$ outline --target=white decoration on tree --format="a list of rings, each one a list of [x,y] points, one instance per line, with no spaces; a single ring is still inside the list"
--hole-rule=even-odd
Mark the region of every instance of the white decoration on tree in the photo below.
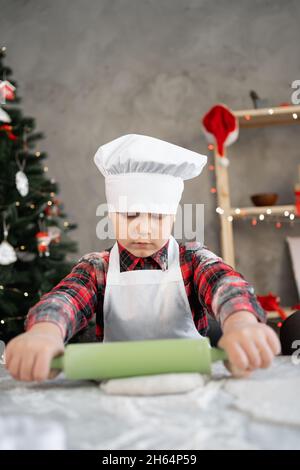
[[[29,185],[27,175],[22,171],[21,170],[16,173],[16,186],[19,192],[23,197],[27,195],[29,190]]]
[[[8,113],[0,107],[0,121],[7,123],[10,123],[11,121],[11,119]]]
[[[17,259],[16,253],[12,245],[5,240],[4,239],[0,245],[0,264],[3,265],[8,265],[15,262]]]

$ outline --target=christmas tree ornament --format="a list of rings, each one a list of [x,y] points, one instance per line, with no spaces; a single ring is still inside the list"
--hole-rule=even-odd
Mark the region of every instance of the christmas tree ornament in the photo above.
[[[44,256],[48,257],[50,254],[49,249],[49,245],[51,240],[47,231],[39,231],[36,235],[38,252],[40,257]]]
[[[28,179],[24,171],[26,164],[26,155],[24,158],[21,164],[19,157],[19,155],[20,151],[16,151],[16,160],[19,170],[16,174],[16,186],[20,194],[24,197],[28,194],[29,190],[29,184]],[[25,130],[23,130],[23,151],[27,151],[28,150],[27,143],[27,139]]]
[[[217,104],[210,109],[204,116],[201,121],[202,125],[202,129],[209,143],[215,145],[218,163],[224,167],[229,166],[229,161],[225,155],[225,148],[233,143],[237,140],[239,133],[239,125],[237,119],[225,104]]]
[[[28,179],[25,173],[21,170],[19,170],[16,174],[16,186],[20,194],[24,197],[28,194],[29,190],[29,186]]]
[[[56,217],[60,215],[61,213],[59,206],[60,202],[58,199],[54,199],[51,201],[51,204],[47,204],[44,210],[45,215],[50,219],[53,217]]]
[[[8,124],[2,124],[4,125],[0,125],[0,131],[2,131],[6,132],[9,139],[12,140],[17,140],[18,138],[17,136],[13,134],[12,130],[12,126]]]
[[[0,264],[3,265],[8,265],[14,263],[17,259],[16,253],[13,247],[7,240],[8,235],[9,225],[6,225],[5,218],[5,216],[3,220],[4,234],[4,240],[1,242],[0,247]]]
[[[50,238],[50,241],[55,243],[59,243],[61,240],[61,230],[59,227],[55,226],[49,226],[48,229],[48,234]]]
[[[13,101],[15,98],[15,92],[16,88],[7,80],[0,80],[0,96],[1,104],[5,104],[6,102],[6,100],[11,101]]]
[[[8,113],[0,107],[0,121],[7,123],[10,123],[11,121],[11,119]]]

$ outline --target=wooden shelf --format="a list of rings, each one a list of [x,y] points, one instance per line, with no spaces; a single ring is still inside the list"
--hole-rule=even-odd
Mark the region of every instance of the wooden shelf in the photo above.
[[[258,215],[263,214],[269,217],[275,216],[281,214],[285,211],[288,211],[296,215],[296,205],[274,205],[272,206],[259,206],[243,207],[235,208],[231,207],[226,213],[226,215],[230,215],[234,218],[240,218],[246,215]],[[270,214],[266,211],[272,210]]]
[[[234,115],[238,118],[240,128],[262,127],[265,126],[281,124],[300,124],[300,105],[292,105],[290,106],[284,106],[265,108],[248,109],[242,110],[232,111]]]
[[[267,314],[267,319],[276,319],[276,318],[280,319],[281,317],[279,315],[277,311],[267,311],[265,310]],[[295,313],[296,309],[292,309],[289,307],[281,307],[285,312],[287,316],[290,316],[294,311]]]

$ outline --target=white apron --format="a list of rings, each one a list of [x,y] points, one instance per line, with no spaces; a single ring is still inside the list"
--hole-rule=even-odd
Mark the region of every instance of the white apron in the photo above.
[[[204,339],[195,326],[185,288],[180,266],[179,251],[179,245],[171,234],[168,246],[168,269],[164,271],[160,269],[148,269],[120,272],[119,248],[116,241],[110,253],[104,298],[103,310],[104,328],[104,342],[172,338],[193,338]]]

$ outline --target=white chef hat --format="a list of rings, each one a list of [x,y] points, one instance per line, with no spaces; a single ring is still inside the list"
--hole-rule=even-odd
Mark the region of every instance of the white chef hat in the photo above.
[[[184,187],[183,181],[198,176],[207,162],[207,156],[195,152],[159,139],[139,134],[127,134],[113,140],[99,147],[94,157],[94,162],[105,178],[105,190],[109,212],[143,212],[169,214],[176,214]]]

